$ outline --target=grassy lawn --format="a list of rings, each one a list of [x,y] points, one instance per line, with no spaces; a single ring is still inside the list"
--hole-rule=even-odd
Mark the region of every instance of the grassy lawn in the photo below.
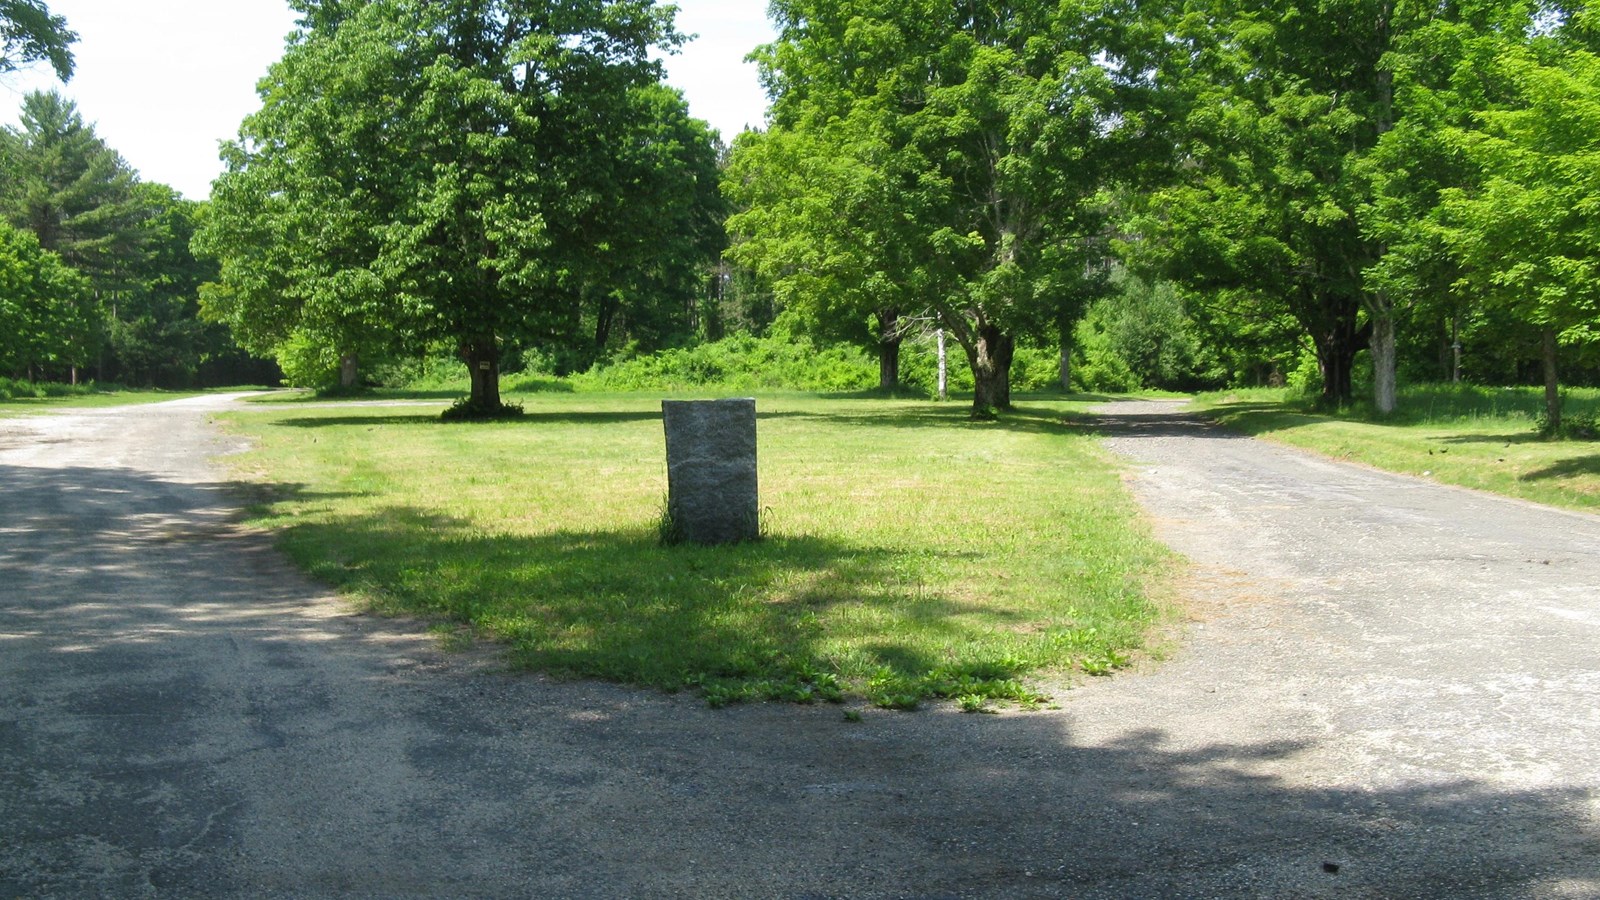
[[[1331,456],[1398,472],[1428,477],[1438,481],[1578,510],[1600,510],[1600,442],[1544,440],[1536,431],[1535,418],[1542,407],[1542,389],[1427,386],[1403,390],[1396,415],[1381,420],[1359,412],[1339,416],[1307,413],[1299,402],[1286,399],[1283,391],[1265,390],[1226,392],[1199,397],[1196,408],[1231,428]],[[1592,416],[1600,411],[1600,390],[1574,389],[1563,402],[1566,413]]]
[[[255,451],[237,460],[263,493],[254,515],[306,569],[381,612],[416,615],[506,642],[519,665],[562,676],[599,678],[666,689],[699,688],[713,704],[752,699],[835,700],[854,695],[891,708],[943,696],[974,710],[994,701],[1040,702],[1032,676],[1102,673],[1126,664],[1163,613],[1152,599],[1178,562],[1151,538],[1093,434],[1064,420],[1083,403],[1032,400],[1000,423],[969,424],[965,404],[785,396],[759,397],[760,480],[766,540],[730,547],[659,546],[656,532],[665,494],[664,442],[658,395],[527,393],[511,398],[527,407],[522,421],[443,425],[433,407],[308,407],[278,402],[229,415],[230,426],[255,438]]]
[[[65,408],[96,408],[162,402],[203,395],[206,391],[172,391],[149,389],[130,390],[117,387],[102,389],[91,386],[72,387],[55,384],[32,386],[24,382],[8,383],[0,391],[0,417]],[[248,388],[230,388],[226,391],[251,390]]]

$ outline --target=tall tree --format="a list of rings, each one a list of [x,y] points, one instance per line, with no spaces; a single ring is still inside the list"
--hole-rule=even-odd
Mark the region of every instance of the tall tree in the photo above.
[[[52,14],[43,0],[0,0],[0,76],[33,62],[48,61],[62,82],[69,80],[73,73],[74,61],[70,46],[78,36],[69,30],[63,17]]]
[[[59,256],[43,249],[34,235],[0,221],[0,371],[36,378],[55,368],[83,366],[92,350],[99,325],[87,279],[63,263]]]
[[[772,5],[780,39],[759,55],[773,106],[771,131],[805,136],[781,148],[776,136],[751,147],[811,153],[826,176],[790,190],[818,192],[843,215],[854,216],[849,234],[802,201],[760,201],[730,226],[757,242],[747,253],[780,290],[805,278],[826,286],[851,272],[876,273],[932,311],[963,347],[975,377],[974,416],[1010,406],[1009,369],[1017,333],[1053,315],[1089,266],[1103,258],[1103,188],[1144,132],[1144,120],[1126,99],[1138,86],[1139,63],[1130,65],[1117,44],[1126,11],[1096,0],[1046,5],[970,2],[883,3],[872,0],[779,0]],[[808,231],[831,248],[809,258],[798,249]]]
[[[647,0],[386,0],[302,1],[303,27],[262,85],[263,110],[247,119],[227,154],[228,170],[215,186],[212,211],[197,244],[222,259],[221,283],[207,295],[211,310],[257,344],[331,327],[334,338],[378,334],[404,345],[449,340],[469,368],[473,389],[465,409],[490,414],[500,411],[499,368],[502,341],[571,335],[587,293],[605,297],[612,262],[631,245],[629,230],[677,197],[635,196],[630,207],[618,202],[637,181],[633,161],[682,166],[683,154],[641,155],[640,139],[663,108],[638,92],[656,90],[662,72],[650,49],[676,45],[670,11]],[[710,140],[703,129],[688,140]]]
[[[1432,220],[1460,268],[1459,282],[1541,330],[1547,428],[1559,432],[1561,421],[1557,345],[1600,343],[1600,56],[1552,38],[1533,42],[1505,41],[1477,75],[1508,89],[1504,101],[1477,111],[1474,126],[1444,129],[1443,140],[1478,167],[1478,177],[1461,186],[1443,189]]]
[[[141,254],[149,208],[136,194],[137,174],[85,123],[75,104],[55,92],[32,92],[24,98],[19,129],[6,131],[2,137],[10,175],[0,186],[0,213],[14,225],[34,233],[44,248],[60,255],[67,263],[87,275],[108,303],[122,283],[130,260]]]
[[[587,255],[589,266],[583,277],[583,322],[592,338],[592,353],[580,354],[579,365],[585,367],[625,338],[635,350],[651,351],[689,338],[695,309],[700,300],[708,267],[725,247],[725,205],[719,187],[719,140],[705,122],[689,117],[686,101],[678,90],[662,85],[649,85],[628,91],[628,114],[618,123],[629,128],[618,133],[611,170],[597,193],[597,210],[587,236],[574,235],[578,241],[604,236]]]
[[[927,308],[918,291],[921,273],[907,251],[912,242],[894,233],[897,206],[883,171],[850,152],[836,152],[836,144],[808,132],[782,129],[764,133],[751,132],[740,137],[726,174],[726,191],[742,208],[731,222],[743,237],[730,251],[730,257],[770,276],[776,286],[776,301],[808,331],[825,339],[852,342],[877,352],[882,390],[898,388],[903,315]],[[835,132],[830,141],[849,141],[847,136]],[[860,155],[871,157],[870,145]]]
[[[135,185],[135,198],[145,211],[143,252],[129,260],[116,301],[106,309],[105,376],[118,383],[168,387],[192,386],[204,361],[235,350],[223,327],[199,320],[198,298],[200,286],[216,278],[215,264],[195,258],[190,246],[203,203],[186,200],[169,186],[153,183]]]
[[[0,217],[34,234],[43,248],[59,256],[68,265],[89,278],[93,299],[110,319],[136,279],[135,271],[145,268],[153,209],[140,193],[136,173],[84,121],[75,104],[53,91],[29,93],[23,100],[20,128],[0,131],[0,156],[8,177],[0,181]],[[97,352],[104,342],[104,327],[86,339],[92,358],[103,366],[106,359]],[[74,352],[74,368],[87,354]]]

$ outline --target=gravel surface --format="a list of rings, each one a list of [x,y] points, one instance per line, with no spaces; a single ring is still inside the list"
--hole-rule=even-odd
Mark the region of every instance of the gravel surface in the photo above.
[[[1108,406],[1103,423],[1161,537],[1197,564],[1181,587],[1190,614],[1166,661],[1058,691],[1059,710],[987,716],[867,711],[853,724],[836,707],[750,706],[712,711],[693,698],[503,673],[486,651],[446,653],[413,626],[355,615],[285,565],[264,537],[236,525],[236,491],[208,460],[233,448],[205,423],[226,397],[163,404],[0,420],[0,896],[161,897],[1595,897],[1600,896],[1600,665],[1600,520],[1342,465],[1204,428],[1163,403]]]

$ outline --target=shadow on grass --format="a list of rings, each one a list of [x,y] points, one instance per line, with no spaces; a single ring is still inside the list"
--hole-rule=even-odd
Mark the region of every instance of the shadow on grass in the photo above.
[[[1285,741],[1245,728],[1195,733],[1163,718],[1108,723],[1089,707],[1041,716],[944,716],[859,723],[761,708],[718,715],[642,702],[633,696],[468,675],[446,677],[408,658],[403,631],[327,615],[320,588],[290,576],[265,538],[230,526],[230,484],[173,482],[122,468],[0,468],[0,635],[0,733],[5,749],[6,841],[0,841],[0,894],[120,896],[158,872],[167,894],[204,896],[232,883],[240,841],[279,840],[315,810],[323,828],[372,837],[364,865],[337,869],[330,892],[393,893],[395,870],[447,871],[462,861],[508,873],[505,894],[534,885],[594,884],[597,872],[640,895],[710,884],[731,895],[780,882],[793,893],[996,896],[1513,897],[1593,896],[1600,883],[1600,840],[1590,811],[1593,778],[1501,778],[1458,773],[1431,757],[1427,776],[1398,781],[1383,756],[1350,778],[1317,737]],[[521,586],[536,593],[563,582],[629,583],[610,566],[620,556],[662,563],[650,583],[692,572],[707,595],[737,590],[713,579],[858,561],[861,574],[894,579],[892,552],[807,540],[669,554],[637,534],[560,535],[529,544],[475,535],[450,518],[400,510],[330,527],[379,540],[432,527],[481,551],[548,554],[522,563]],[[352,783],[351,743],[368,743],[419,792],[428,841],[382,791],[341,789],[351,802],[328,803],[329,788]],[[600,847],[657,847],[644,866],[566,852],[575,835]],[[892,640],[869,646],[885,665],[925,666],[927,654]],[[738,631],[708,599],[693,614],[712,633]],[[280,860],[259,871],[306,885],[305,866]],[[613,629],[614,603],[593,598],[594,630]],[[175,854],[170,823],[205,824]],[[457,874],[421,883],[437,894],[461,893]],[[552,647],[581,660],[589,635],[571,628],[570,647]],[[693,860],[708,847],[725,847],[717,870]],[[822,580],[802,592],[817,604],[835,602]],[[481,571],[450,595],[492,586]],[[1548,753],[1558,771],[1580,740]],[[543,811],[569,809],[574,824],[549,823]],[[303,487],[278,484],[271,495],[306,498]],[[798,620],[784,626],[805,637],[815,631]],[[811,842],[798,864],[794,835]]]
[[[946,597],[926,588],[918,574],[927,557],[815,537],[779,537],[727,547],[661,546],[650,528],[613,532],[563,532],[535,536],[486,534],[483,525],[411,507],[391,507],[372,514],[320,523],[292,524],[283,533],[283,547],[316,576],[370,597],[376,610],[470,623],[505,641],[516,664],[560,676],[589,677],[671,690],[726,681],[755,692],[747,699],[816,699],[786,693],[807,683],[819,690],[837,676],[838,627],[824,621],[835,608],[848,606],[855,631],[843,638],[858,647],[856,664],[887,685],[919,684],[931,676],[971,674],[962,664],[993,670],[982,649],[996,630],[1021,624],[1016,613]]]
[[[1522,474],[1518,480],[1528,481],[1589,476],[1600,476],[1600,454],[1565,459],[1540,469]]]
[[[990,420],[973,420],[967,407],[956,404],[927,401],[912,407],[876,408],[867,400],[855,411],[757,410],[757,422],[787,419],[809,419],[845,425],[901,429],[980,429],[1052,434],[1090,434],[1124,436],[1162,436],[1185,435],[1217,438],[1236,436],[1217,430],[1195,414],[1165,411],[1118,414],[1086,414],[1022,403]],[[296,428],[367,427],[406,425],[537,427],[542,424],[607,425],[661,421],[661,412],[656,409],[614,411],[538,410],[513,418],[482,421],[448,422],[435,415],[381,412],[370,414],[291,417],[276,420],[273,425]],[[1087,399],[1082,394],[1073,400]]]
[[[1442,443],[1466,445],[1471,444],[1487,444],[1520,445],[1547,443],[1548,439],[1530,427],[1512,432],[1492,433],[1474,433],[1452,435],[1441,439]]]
[[[658,409],[619,411],[536,411],[509,418],[449,421],[437,415],[421,415],[413,413],[381,413],[370,415],[348,415],[292,417],[276,420],[272,424],[282,427],[307,428],[346,427],[368,427],[402,425],[437,425],[443,427],[469,428],[484,426],[513,427],[537,427],[545,424],[608,425],[662,421],[662,412]],[[832,418],[825,414],[795,411],[758,412],[758,420],[790,418]]]

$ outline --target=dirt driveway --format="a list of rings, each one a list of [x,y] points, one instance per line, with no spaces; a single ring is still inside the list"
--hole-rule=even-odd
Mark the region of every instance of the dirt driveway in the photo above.
[[[0,896],[958,897],[1600,897],[1600,520],[1338,465],[1199,427],[1159,403],[1108,408],[1105,422],[1162,537],[1198,563],[1190,627],[1166,663],[1059,692],[1060,710],[992,716],[867,711],[861,723],[845,722],[838,709],[763,705],[714,711],[692,698],[499,673],[479,654],[446,655],[406,626],[354,616],[283,565],[262,537],[234,527],[231,493],[207,459],[230,448],[204,425],[218,399],[0,420]]]

